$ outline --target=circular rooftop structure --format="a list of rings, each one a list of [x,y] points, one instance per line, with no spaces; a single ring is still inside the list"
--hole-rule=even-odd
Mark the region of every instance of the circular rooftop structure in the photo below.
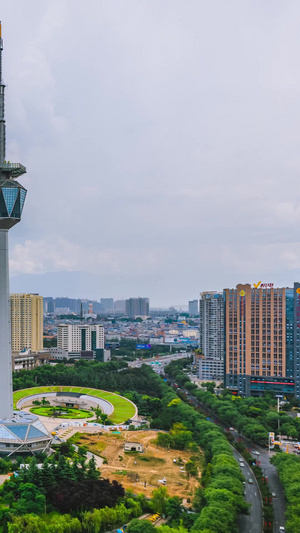
[[[81,402],[92,404],[94,408],[99,407],[103,413],[107,414],[112,423],[118,425],[124,423],[125,421],[134,419],[138,416],[138,411],[136,405],[128,399],[116,393],[84,387],[70,386],[40,386],[13,392],[13,398],[14,408],[25,409],[35,400],[45,398],[55,405],[57,402],[62,403],[62,402],[80,406]]]
[[[10,456],[14,454],[33,454],[41,452],[47,452],[51,443],[52,437],[36,415],[21,411],[14,411],[12,418],[0,420],[0,456]]]

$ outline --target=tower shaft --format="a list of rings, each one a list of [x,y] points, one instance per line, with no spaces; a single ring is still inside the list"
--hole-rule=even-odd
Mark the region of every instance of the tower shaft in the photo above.
[[[13,414],[12,380],[11,336],[10,309],[9,278],[8,249],[8,230],[4,229],[0,229],[0,386],[0,396],[1,418],[11,418]]]

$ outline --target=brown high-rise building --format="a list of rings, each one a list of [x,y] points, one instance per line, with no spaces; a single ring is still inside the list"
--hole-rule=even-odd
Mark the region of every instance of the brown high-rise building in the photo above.
[[[225,311],[224,315],[225,321],[225,379],[227,387],[242,395],[259,394],[264,390],[271,389],[280,392],[293,392],[293,359],[294,353],[292,333],[293,323],[293,290],[284,288],[274,288],[272,284],[265,284],[257,288],[251,288],[251,284],[239,285],[234,289],[224,289]],[[291,309],[289,309],[289,299],[291,295]],[[292,317],[289,324],[289,316]],[[291,331],[289,338],[289,327]]]

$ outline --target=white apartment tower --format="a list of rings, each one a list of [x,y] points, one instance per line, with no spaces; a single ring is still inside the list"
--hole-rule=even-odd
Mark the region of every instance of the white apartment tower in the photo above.
[[[77,324],[62,324],[58,326],[57,335],[57,348],[70,353],[78,353],[82,351],[94,351],[97,349],[104,349],[104,329],[102,325],[97,324],[93,325]]]
[[[202,351],[204,358],[199,358],[199,378],[205,380],[223,380],[224,376],[224,302],[222,293],[214,292],[203,292],[200,296],[199,308],[200,322],[200,334],[199,347]]]

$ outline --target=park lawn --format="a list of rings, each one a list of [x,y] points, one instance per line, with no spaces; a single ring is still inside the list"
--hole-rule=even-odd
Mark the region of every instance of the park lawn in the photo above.
[[[55,418],[72,419],[82,419],[91,418],[95,415],[91,411],[79,409],[71,408],[65,409],[66,413],[64,415],[60,415],[57,413],[55,413]],[[36,406],[31,408],[30,411],[34,414],[40,416],[51,417],[53,414],[53,407]],[[64,408],[61,409],[64,411]]]
[[[98,389],[88,388],[82,388],[81,391],[82,392],[85,394],[89,394],[94,392],[95,390],[98,391]]]
[[[13,399],[14,409],[16,409],[17,402],[22,398],[36,394],[41,394],[48,392],[59,392],[63,391],[70,392],[79,392],[83,394],[87,394],[106,400],[112,404],[114,408],[113,412],[109,417],[113,424],[120,424],[131,418],[135,415],[136,409],[134,405],[128,400],[120,395],[105,391],[81,387],[59,386],[45,386],[41,387],[36,387],[13,392]]]
[[[14,409],[18,408],[16,406],[19,400],[27,396],[30,396],[36,394],[42,394],[48,392],[54,392],[52,387],[34,387],[29,389],[25,389],[18,391],[13,392],[13,405]]]
[[[135,414],[136,410],[135,406],[129,401],[125,398],[116,394],[105,391],[95,390],[94,388],[89,394],[93,395],[108,401],[114,406],[114,411],[109,417],[111,421],[115,424],[119,424],[127,420],[132,418]]]

